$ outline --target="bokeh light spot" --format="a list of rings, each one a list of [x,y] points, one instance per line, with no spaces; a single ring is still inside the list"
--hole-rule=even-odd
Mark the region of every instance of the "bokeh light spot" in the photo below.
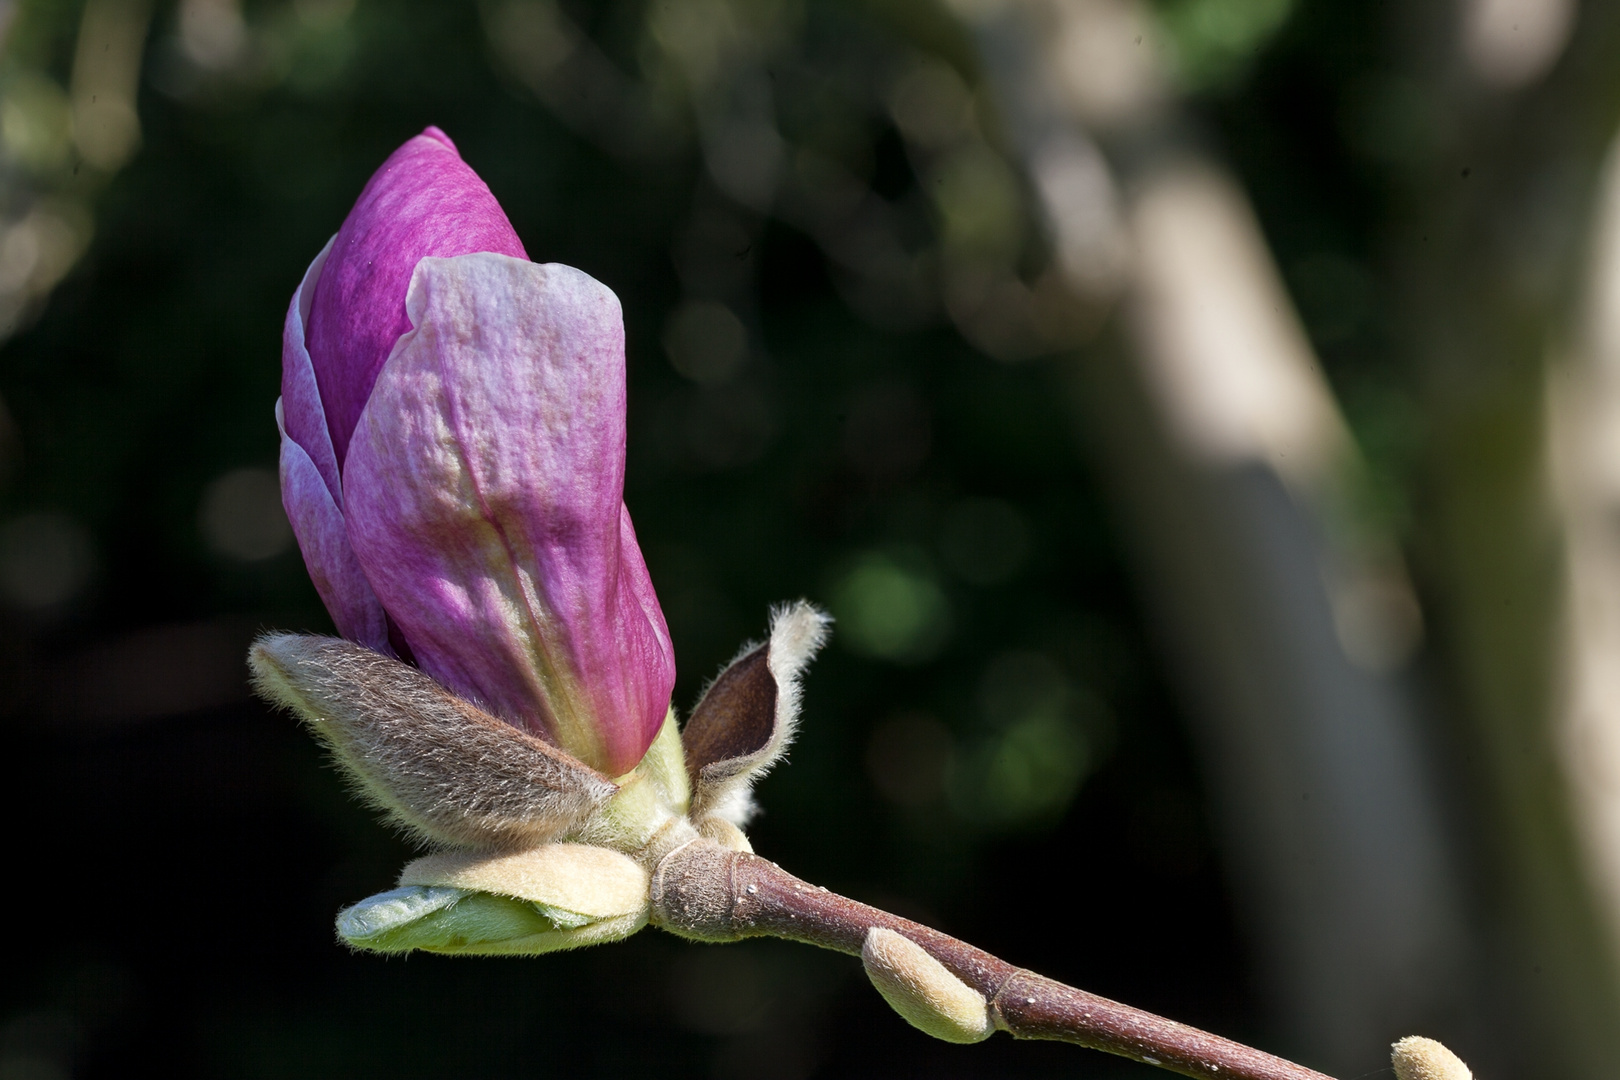
[[[933,59],[915,64],[900,77],[889,96],[889,106],[895,122],[907,139],[929,148],[947,147],[972,132],[974,125],[974,102],[972,93],[953,67]]]
[[[1101,756],[1090,729],[1102,726],[1087,722],[1100,705],[1074,688],[1048,656],[1015,650],[998,656],[987,667],[981,679],[978,702],[991,730],[967,748],[948,779],[952,807],[964,818],[988,827],[1019,828],[1047,825],[1063,813]]]
[[[935,657],[950,636],[950,604],[936,582],[925,572],[881,554],[871,553],[862,556],[841,578],[832,593],[832,607],[844,642],[855,651],[878,658],[903,663],[920,662]]]
[[[204,538],[210,549],[229,558],[247,562],[269,559],[287,550],[292,540],[292,533],[283,508],[277,475],[268,469],[246,468],[231,471],[213,481],[205,490],[199,510],[199,524]]]
[[[671,316],[664,332],[663,343],[674,367],[681,375],[699,384],[715,384],[725,382],[739,371],[747,357],[748,342],[746,329],[736,315],[724,304],[713,301],[690,301],[680,306]]]
[[[88,582],[94,568],[94,551],[90,535],[81,525],[65,515],[52,512],[37,512],[14,518],[0,527],[0,591],[13,606],[36,611],[44,611],[61,606],[79,594]]]

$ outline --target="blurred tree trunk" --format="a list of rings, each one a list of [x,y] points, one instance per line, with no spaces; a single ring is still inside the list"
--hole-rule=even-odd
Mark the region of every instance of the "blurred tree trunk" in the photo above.
[[[1588,6],[1565,41],[1561,0],[1510,0],[1408,10],[1412,123],[1431,115],[1435,130],[1408,164],[1408,213],[1395,244],[1410,333],[1424,386],[1429,462],[1418,510],[1421,567],[1438,641],[1430,657],[1452,692],[1446,734],[1466,782],[1437,786],[1411,699],[1391,671],[1400,654],[1403,579],[1389,542],[1354,517],[1357,459],[1240,193],[1197,152],[1153,59],[1151,15],[1123,0],[980,9],[975,26],[1014,141],[1044,202],[1054,246],[1082,303],[1117,289],[1123,306],[1108,347],[1082,364],[1085,414],[1140,548],[1142,574],[1183,672],[1240,895],[1249,903],[1271,997],[1305,1061],[1351,1075],[1376,1065],[1378,1042],[1414,1029],[1452,1039],[1486,1073],[1597,1079],[1620,1075],[1620,676],[1620,553],[1613,537],[1620,495],[1620,167],[1609,165],[1598,228],[1587,241],[1603,158],[1620,106],[1620,16],[1614,5]],[[1453,788],[1465,789],[1477,835],[1448,838],[1435,806]],[[1098,271],[1110,229],[1126,253],[1113,276]],[[1454,863],[1466,850],[1475,903],[1460,901]],[[1106,185],[1074,167],[1088,152],[1106,164]]]
[[[1082,410],[1136,544],[1143,581],[1177,660],[1225,838],[1229,872],[1246,911],[1286,1053],[1338,1075],[1356,1075],[1379,1066],[1391,1039],[1419,1028],[1478,1046],[1461,1019],[1472,1012],[1467,926],[1428,763],[1399,671],[1417,642],[1421,619],[1393,541],[1354,514],[1362,465],[1241,190],[1198,150],[1158,63],[1148,10],[1119,0],[999,7],[976,20],[978,37],[1014,143],[1041,195],[1054,247],[1082,303],[1117,291],[1121,312],[1105,346],[1081,362]],[[1113,277],[1098,256],[1122,251]],[[1109,180],[1087,179],[1086,161]]]
[[[1600,158],[1613,133],[1620,100],[1614,66],[1620,23],[1613,3],[1583,9],[1566,54],[1542,85],[1496,77],[1463,35],[1441,20],[1413,35],[1412,71],[1437,111],[1443,135],[1429,159],[1414,163],[1411,208],[1399,251],[1412,336],[1420,355],[1429,433],[1419,557],[1440,621],[1440,655],[1454,695],[1454,733],[1473,787],[1490,940],[1494,1013],[1515,1033],[1520,1075],[1598,1078],[1620,1075],[1620,992],[1615,965],[1620,888],[1601,871],[1613,865],[1616,831],[1595,819],[1597,777],[1620,762],[1607,746],[1620,719],[1620,699],[1591,691],[1620,660],[1620,639],[1602,619],[1589,617],[1616,558],[1612,543],[1593,543],[1593,531],[1614,528],[1608,489],[1588,483],[1603,443],[1590,438],[1601,377],[1592,334],[1574,329]],[[1550,483],[1555,463],[1564,477],[1557,494]]]

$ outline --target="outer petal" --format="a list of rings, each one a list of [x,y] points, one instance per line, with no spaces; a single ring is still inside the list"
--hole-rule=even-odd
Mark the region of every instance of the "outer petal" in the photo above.
[[[332,499],[341,511],[342,499],[338,462],[328,428],[319,388],[306,343],[306,328],[316,287],[335,241],[335,235],[310,264],[290,303],[283,334],[281,396],[279,420],[284,435],[302,448],[322,478]]]
[[[384,609],[365,576],[349,542],[344,517],[312,457],[285,430],[282,401],[277,403],[277,421],[282,430],[280,468],[283,503],[313,583],[342,636],[391,656]]]
[[[305,342],[305,331],[315,289],[333,246],[334,237],[313,260],[292,299],[284,326],[282,394],[275,411],[281,438],[280,469],[283,502],[314,585],[342,635],[390,655],[384,611],[365,577],[347,539],[339,470],[315,374]]]
[[[622,503],[625,427],[623,330],[618,302],[610,290],[576,269],[475,253],[452,259],[423,258],[412,279],[407,303],[415,330],[400,339],[356,428],[345,475],[349,535],[368,578],[423,668],[457,692],[482,701],[499,716],[536,731],[610,776],[625,773],[643,756],[664,719],[675,674],[669,635]]]
[[[501,208],[482,180],[461,160],[449,138],[433,126],[396,150],[372,177],[336,237],[332,255],[315,288],[309,319],[309,345],[338,464],[345,462],[349,439],[378,373],[400,335],[411,328],[405,309],[406,291],[415,265],[423,256],[449,256],[488,251],[526,258],[525,251]]]

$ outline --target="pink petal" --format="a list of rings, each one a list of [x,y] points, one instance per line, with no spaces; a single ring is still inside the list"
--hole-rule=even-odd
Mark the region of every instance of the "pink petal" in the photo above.
[[[366,578],[349,542],[343,515],[314,460],[287,432],[282,402],[277,401],[277,421],[282,430],[280,468],[283,503],[313,583],[342,636],[391,656],[384,610]]]
[[[323,480],[331,498],[341,510],[342,499],[339,469],[314,371],[306,345],[305,329],[317,283],[335,240],[334,236],[312,261],[292,299],[284,325],[282,360],[282,393],[278,408],[284,438],[290,438],[304,450]]]
[[[423,258],[411,280],[407,304],[415,330],[400,338],[358,423],[344,474],[349,535],[368,578],[423,668],[454,690],[535,732],[609,775],[620,775],[639,761],[665,718],[674,677],[672,646],[622,501],[625,435],[624,328],[614,293],[579,270],[490,254],[473,254],[450,259]]]
[[[396,150],[370,180],[336,236],[330,259],[316,286],[309,316],[309,348],[339,466],[345,461],[350,436],[376,378],[399,336],[410,329],[404,303],[413,268],[423,256],[454,256],[474,252],[496,252],[526,259],[523,247],[489,188],[460,158],[447,136],[431,127]]]

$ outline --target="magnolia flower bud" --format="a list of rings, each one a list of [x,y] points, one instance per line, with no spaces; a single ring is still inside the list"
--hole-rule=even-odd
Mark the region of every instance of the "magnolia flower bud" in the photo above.
[[[786,754],[798,714],[800,672],[825,640],[830,619],[804,601],[775,610],[768,642],[746,648],[709,687],[683,730],[669,705],[674,676],[672,645],[622,498],[625,457],[625,366],[622,316],[614,293],[578,269],[530,263],[498,204],[441,131],[431,128],[399,149],[371,179],[340,231],[311,264],[289,307],[283,342],[283,397],[277,402],[283,499],[313,581],[344,639],[273,633],[256,642],[248,658],[259,693],[303,718],[369,802],[438,851],[407,866],[397,886],[340,913],[338,934],[356,949],[525,956],[623,938],[648,925],[656,909],[676,932],[699,937],[724,918],[694,902],[724,896],[717,858],[747,851],[752,783]],[[901,943],[868,959],[880,988],[889,975],[917,984],[953,1039],[974,1028],[945,969],[920,968]],[[690,924],[670,919],[678,908],[703,916]]]
[[[373,177],[336,237],[313,262],[290,306],[284,335],[281,469],[284,502],[314,582],[343,636],[371,648],[409,658],[445,687],[612,777],[627,773],[641,759],[665,721],[674,679],[673,648],[622,498],[625,444],[625,369],[622,316],[614,293],[577,269],[530,263],[497,202],[440,131],[432,127],[400,148]]]

